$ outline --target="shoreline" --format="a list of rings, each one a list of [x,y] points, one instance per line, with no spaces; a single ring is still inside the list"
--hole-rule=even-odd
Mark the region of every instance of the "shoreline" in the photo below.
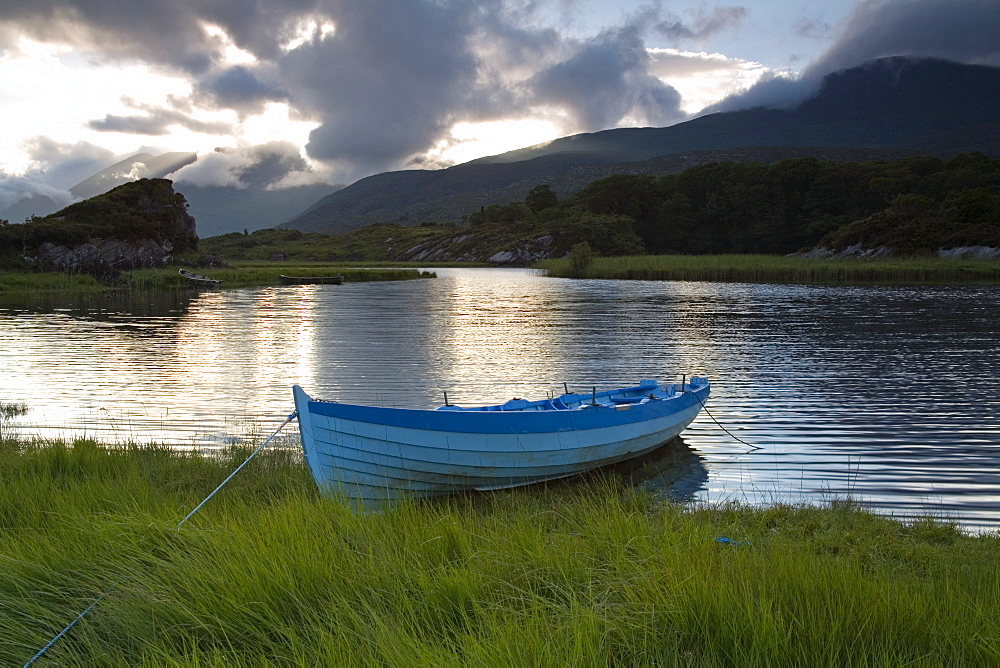
[[[819,285],[993,285],[1000,284],[1000,261],[932,258],[857,258],[825,259],[788,256],[752,255],[672,256],[649,256],[595,257],[586,267],[573,269],[569,259],[545,260],[536,264],[537,268],[547,270],[552,277],[630,280],[665,280]]]
[[[272,263],[238,262],[224,268],[192,268],[180,264],[159,268],[123,271],[118,279],[108,284],[103,284],[89,274],[69,274],[58,272],[0,272],[0,296],[37,292],[70,292],[91,293],[152,290],[211,289],[276,286],[283,285],[279,275],[343,275],[345,282],[363,282],[412,280],[436,277],[432,271],[421,271],[417,265],[407,266],[394,265],[358,267],[356,263],[349,264],[313,263]],[[199,286],[178,274],[180,268],[188,268],[194,272],[222,281],[220,285],[212,287]]]
[[[902,285],[925,286],[970,285],[1000,285],[1000,261],[933,258],[857,258],[825,259],[763,255],[711,255],[707,256],[643,256],[595,257],[583,271],[573,268],[567,258],[543,260],[529,266],[515,268],[540,270],[550,277],[628,280],[730,282],[812,285]],[[471,267],[470,263],[393,263],[371,262],[360,268],[357,263],[236,261],[226,268],[206,269],[193,268],[194,272],[222,280],[221,289],[241,287],[281,286],[280,275],[312,275],[343,274],[346,282],[405,280],[436,277],[434,272],[425,269]],[[178,274],[179,265],[162,268],[128,271],[113,285],[103,285],[90,275],[58,273],[0,272],[0,295],[36,292],[97,292],[169,289],[189,289],[194,286]]]

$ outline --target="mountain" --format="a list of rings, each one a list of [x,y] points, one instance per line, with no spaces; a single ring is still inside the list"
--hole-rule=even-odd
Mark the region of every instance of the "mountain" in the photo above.
[[[760,108],[707,115],[666,128],[624,128],[577,135],[440,170],[412,170],[383,173],[366,178],[324,198],[282,227],[335,234],[378,222],[456,222],[485,206],[521,200],[533,186],[548,182],[559,195],[568,195],[594,179],[618,173],[668,173],[706,162],[737,159],[770,162],[803,155],[852,161],[892,159],[919,154],[947,155],[972,150],[1000,156],[1000,69],[931,59],[891,57],[827,75],[817,93],[792,110]]]
[[[252,231],[276,227],[305,211],[320,198],[329,193],[333,187],[327,184],[318,184],[271,190],[264,188],[202,187],[183,182],[174,185],[188,200],[190,212],[197,221],[198,235],[203,238],[234,232]]]
[[[156,156],[146,153],[135,154],[91,176],[70,188],[68,192],[80,199],[87,199],[109,191],[113,188],[143,178],[162,178],[197,160],[197,153],[170,152]]]

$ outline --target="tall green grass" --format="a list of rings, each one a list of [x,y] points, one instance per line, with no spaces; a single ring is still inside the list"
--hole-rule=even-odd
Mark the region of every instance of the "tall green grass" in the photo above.
[[[596,257],[583,275],[573,269],[568,259],[544,260],[537,265],[553,276],[616,279],[825,284],[844,283],[863,284],[872,283],[926,284],[1000,283],[1000,262],[927,258],[811,259],[799,257],[756,255],[668,256]]]
[[[326,263],[296,264],[271,263],[259,264],[242,262],[226,268],[216,269],[195,269],[194,272],[222,281],[222,288],[281,285],[280,275],[309,276],[330,276],[343,275],[346,282],[361,282],[410,280],[433,277],[434,273],[412,268],[390,267],[360,268]],[[191,283],[180,275],[176,268],[142,270],[126,273],[123,277],[123,284],[130,289],[166,289],[190,287]]]
[[[40,273],[24,272],[0,272],[0,295],[7,293],[30,291],[44,291],[48,292],[69,291],[93,291],[102,289],[101,285],[93,276],[55,272]]]
[[[354,514],[338,501],[319,496],[294,450],[266,450],[180,530],[176,523],[242,460],[247,450],[231,450],[214,459],[153,447],[7,443],[0,450],[0,664],[22,664],[102,592],[111,593],[46,655],[41,665],[707,665],[996,665],[1000,660],[1000,575],[996,569],[997,536],[969,537],[949,525],[927,520],[907,525],[866,513],[846,502],[818,508],[687,507],[661,502],[605,479],[408,505],[380,514]]]
[[[121,276],[103,285],[92,276],[54,272],[44,273],[0,273],[0,295],[46,292],[97,292],[111,290],[141,290],[186,289],[191,287],[191,283],[180,275],[176,266],[122,272]],[[222,281],[222,288],[281,285],[280,275],[330,276],[343,275],[348,282],[393,281],[435,277],[435,273],[407,267],[381,267],[363,268],[325,263],[269,263],[263,264],[240,263],[223,269],[194,270],[200,273]]]

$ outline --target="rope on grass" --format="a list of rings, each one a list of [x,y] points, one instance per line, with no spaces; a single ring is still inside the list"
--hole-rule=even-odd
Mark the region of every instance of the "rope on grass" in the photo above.
[[[286,426],[297,417],[299,412],[295,411],[286,417],[280,426],[259,446],[221,483],[203,500],[180,521],[175,528],[179,528],[184,524],[199,510],[248,463]],[[98,604],[117,589],[117,583],[92,602],[31,658],[24,664],[24,668],[32,665],[48,651],[60,639],[64,636]]]

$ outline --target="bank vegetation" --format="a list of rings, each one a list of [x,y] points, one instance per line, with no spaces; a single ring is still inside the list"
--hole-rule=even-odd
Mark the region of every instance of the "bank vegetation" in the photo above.
[[[267,449],[180,529],[177,523],[243,460],[249,450],[235,447],[210,456],[155,446],[43,443],[4,439],[0,443],[0,664],[21,665],[99,596],[105,597],[46,654],[40,665],[991,665],[1000,663],[1000,579],[996,535],[968,536],[945,521],[926,519],[905,523],[873,515],[846,499],[824,507],[683,505],[660,500],[605,478],[401,506],[396,511],[364,515],[316,492],[293,441]]]

